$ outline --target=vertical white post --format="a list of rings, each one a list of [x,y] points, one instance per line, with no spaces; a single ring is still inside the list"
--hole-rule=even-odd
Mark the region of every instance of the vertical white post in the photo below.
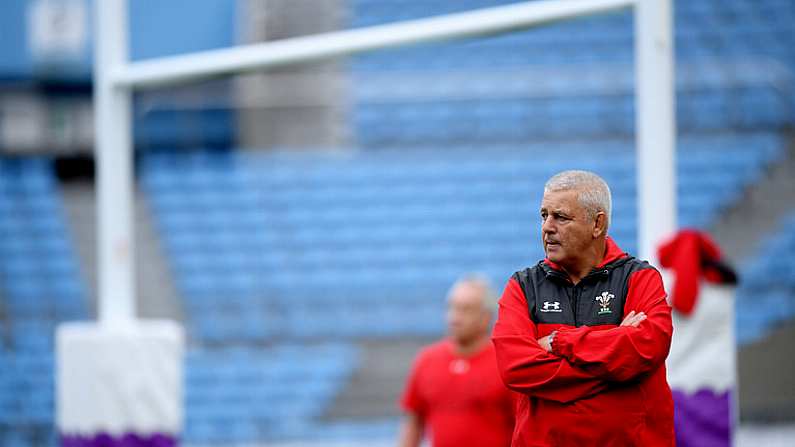
[[[134,286],[132,230],[132,148],[130,99],[131,93],[128,88],[113,85],[112,75],[123,68],[127,60],[127,2],[123,0],[99,0],[95,3],[95,46],[94,85],[96,160],[97,173],[98,279],[99,319],[102,324],[114,325],[129,323],[134,317]]]
[[[663,237],[674,232],[677,226],[676,185],[674,90],[674,70],[672,24],[672,6],[670,0],[638,0],[635,9],[635,40],[637,109],[636,116],[637,148],[638,224],[639,256],[656,264],[656,247]]]

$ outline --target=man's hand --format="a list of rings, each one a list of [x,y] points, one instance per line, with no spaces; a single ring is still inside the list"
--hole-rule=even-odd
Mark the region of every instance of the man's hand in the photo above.
[[[646,319],[645,313],[641,312],[636,314],[635,311],[631,311],[624,319],[620,325],[621,326],[626,326],[637,327],[642,321]]]
[[[546,336],[537,340],[540,345],[544,349],[548,352],[551,352],[552,349],[550,341],[550,336]]]

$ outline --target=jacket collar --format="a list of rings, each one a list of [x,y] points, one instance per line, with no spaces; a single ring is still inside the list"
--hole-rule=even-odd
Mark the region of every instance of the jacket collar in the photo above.
[[[620,248],[609,235],[606,239],[606,249],[604,258],[597,266],[593,267],[591,273],[597,270],[603,270],[606,272],[610,269],[624,263],[630,256]],[[545,257],[543,264],[548,272],[549,273],[553,271],[559,274],[564,274],[568,279],[568,276],[562,268],[557,264]]]

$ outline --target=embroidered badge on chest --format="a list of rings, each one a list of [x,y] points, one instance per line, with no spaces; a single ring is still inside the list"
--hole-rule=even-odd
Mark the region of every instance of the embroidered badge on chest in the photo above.
[[[610,302],[614,295],[606,291],[601,294],[594,299],[599,302],[600,306],[600,310],[598,311],[598,315],[610,314],[613,312],[610,308]]]

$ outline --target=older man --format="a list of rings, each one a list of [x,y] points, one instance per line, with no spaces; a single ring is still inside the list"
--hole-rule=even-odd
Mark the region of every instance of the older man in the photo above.
[[[504,386],[498,374],[493,346],[489,342],[489,334],[496,302],[487,281],[475,276],[468,276],[456,282],[448,295],[447,318],[449,337],[422,350],[415,360],[401,403],[406,415],[400,437],[400,447],[418,447],[427,431],[434,447],[509,447],[513,430],[513,393]]]
[[[508,387],[521,393],[512,446],[669,446],[674,444],[672,395],[666,380],[665,362],[672,336],[671,314],[660,274],[651,266],[624,253],[607,234],[610,221],[611,197],[608,185],[595,174],[583,171],[566,171],[553,176],[546,184],[540,209],[542,241],[547,258],[534,266],[515,273],[508,282],[500,302],[499,316],[492,335],[500,374]]]

